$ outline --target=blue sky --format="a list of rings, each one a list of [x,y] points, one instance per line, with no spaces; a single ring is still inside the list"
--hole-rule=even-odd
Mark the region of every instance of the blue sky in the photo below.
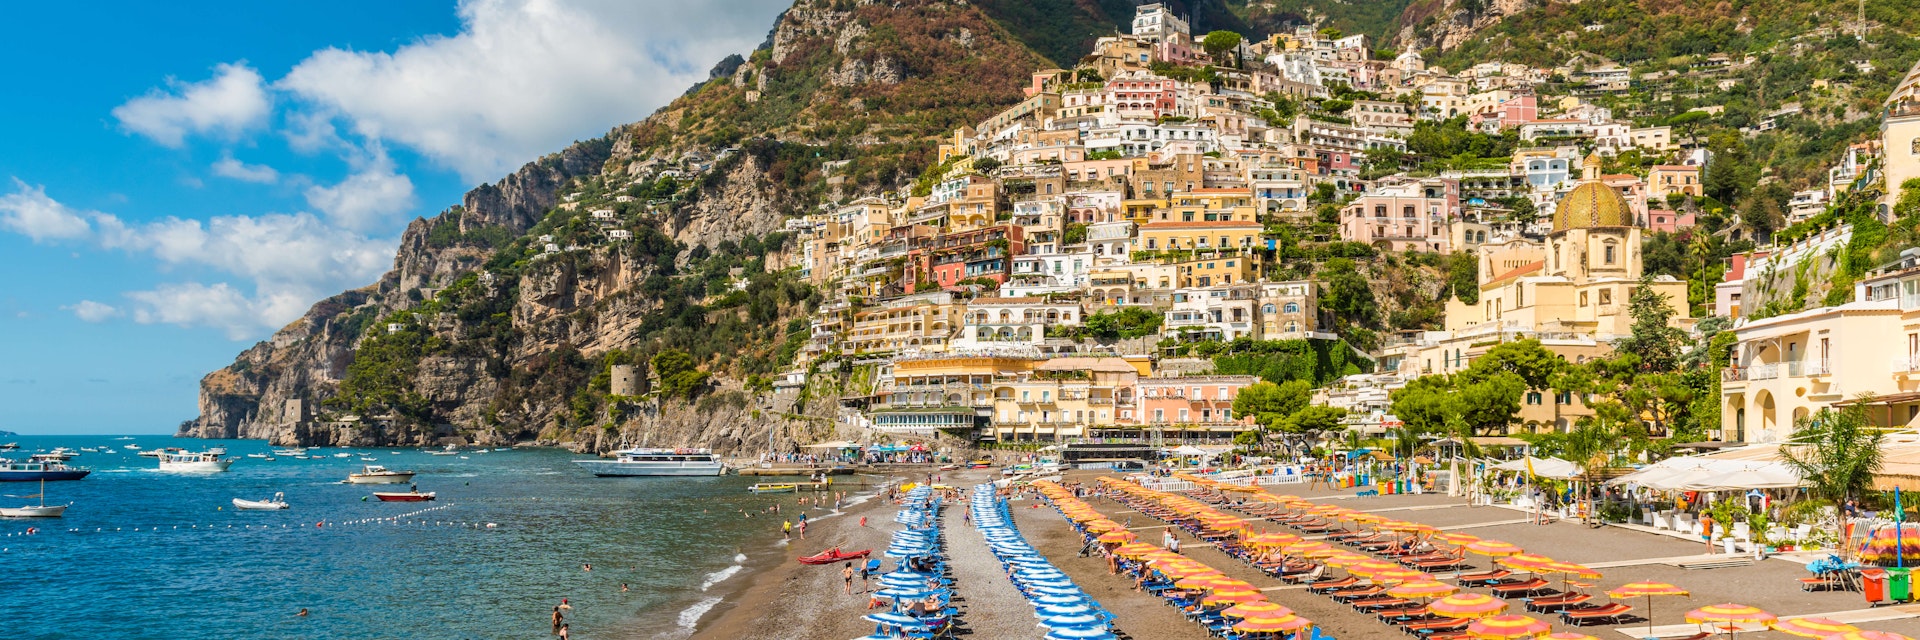
[[[477,0],[466,2],[201,2],[188,11],[165,3],[13,3],[0,8],[0,82],[11,89],[0,110],[0,291],[0,429],[28,433],[164,433],[194,415],[198,380],[329,294],[371,282],[391,265],[393,245],[407,222],[457,203],[461,193],[545,153],[643,117],[685,89],[727,53],[744,53],[762,41],[785,0]]]

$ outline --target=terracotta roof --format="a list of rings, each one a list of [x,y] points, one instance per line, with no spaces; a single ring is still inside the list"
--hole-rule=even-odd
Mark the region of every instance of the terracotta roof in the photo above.
[[[1533,262],[1511,270],[1496,277],[1488,282],[1499,282],[1531,273],[1540,271],[1544,268],[1545,260]]]
[[[1054,358],[1034,365],[1034,371],[1087,371],[1109,373],[1137,373],[1138,369],[1119,358],[1107,357],[1072,357],[1068,358]]]
[[[1142,226],[1142,230],[1169,229],[1208,228],[1237,228],[1241,227],[1262,228],[1260,223],[1251,221],[1168,221],[1166,222],[1152,222]]]

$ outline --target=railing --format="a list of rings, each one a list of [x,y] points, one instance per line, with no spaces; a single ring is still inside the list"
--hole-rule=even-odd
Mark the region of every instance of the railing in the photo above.
[[[1804,361],[1801,367],[1801,374],[1805,376],[1823,376],[1832,375],[1834,371],[1830,361],[1826,358],[1818,358]]]
[[[1891,368],[1893,372],[1900,373],[1920,371],[1920,354],[1912,354],[1905,356],[1895,356],[1891,362]]]

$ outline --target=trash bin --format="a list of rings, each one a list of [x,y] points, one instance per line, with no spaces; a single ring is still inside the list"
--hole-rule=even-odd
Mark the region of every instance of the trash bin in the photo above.
[[[1889,576],[1888,572],[1882,569],[1869,567],[1860,569],[1860,575],[1862,579],[1862,590],[1866,601],[1871,605],[1887,600],[1887,585]]]
[[[1889,574],[1888,583],[1888,591],[1889,599],[1899,602],[1911,600],[1910,570],[1905,568],[1886,568],[1885,571]]]

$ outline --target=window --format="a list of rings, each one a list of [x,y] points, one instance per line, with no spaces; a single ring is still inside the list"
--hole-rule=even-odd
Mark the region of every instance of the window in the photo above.
[[[1300,313],[1300,305],[1295,302],[1289,302],[1284,305],[1284,312],[1290,314]]]
[[[1021,393],[1021,401],[1026,402],[1030,401],[1030,391],[1023,390]]]
[[[1578,305],[1581,307],[1586,307],[1589,303],[1588,292],[1583,291],[1579,293],[1578,300]]]
[[[1612,304],[1612,288],[1604,288],[1599,290],[1599,304],[1604,306]]]
[[[1154,409],[1153,422],[1164,422],[1165,420],[1164,409]]]
[[[1617,245],[1610,241],[1605,243],[1603,248],[1604,258],[1604,263],[1608,265],[1616,264],[1616,259]]]
[[[1178,419],[1182,422],[1186,422],[1190,420],[1190,413],[1189,409],[1183,409],[1178,409]]]

